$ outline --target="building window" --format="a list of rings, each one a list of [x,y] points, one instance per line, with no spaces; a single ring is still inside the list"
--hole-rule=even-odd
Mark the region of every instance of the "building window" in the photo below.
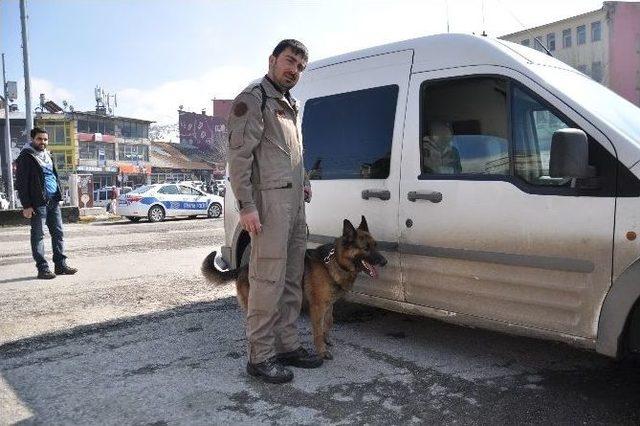
[[[603,76],[603,70],[602,63],[601,61],[597,61],[592,63],[592,68],[591,75],[592,79],[598,82],[602,82]]]
[[[116,136],[120,136],[124,138],[131,138],[148,139],[148,132],[149,126],[147,123],[143,123],[134,121],[123,120],[119,120],[114,124],[116,124],[116,128],[115,132]]]
[[[509,175],[508,125],[507,100],[504,93],[508,93],[506,81],[500,78],[490,77],[474,77],[440,82],[424,82],[421,88],[421,135],[420,140],[421,174],[429,175]],[[470,98],[469,93],[475,94]]]
[[[547,34],[547,49],[550,51],[554,51],[556,47],[555,44],[555,33],[551,33]]]
[[[582,25],[577,27],[577,45],[581,45],[586,43],[586,29],[585,25]]]
[[[48,136],[50,145],[70,145],[70,134],[65,123],[43,123],[37,123],[47,131]]]
[[[595,22],[591,23],[591,41],[593,42],[600,41],[601,39],[601,24],[600,20]]]
[[[529,39],[525,39],[521,41],[521,44],[524,46],[529,47],[530,45],[530,41]]]
[[[115,145],[106,143],[86,142],[79,142],[79,159],[102,160],[115,160]]]
[[[148,146],[144,145],[119,144],[119,161],[149,161],[148,152]]]
[[[305,143],[304,158],[305,167],[311,179],[323,180],[346,179],[385,179],[389,176],[391,151],[399,88],[396,84],[311,99],[306,102],[302,130]]]
[[[112,119],[94,118],[87,118],[85,119],[79,119],[77,122],[77,131],[83,133],[97,133],[109,135],[114,135],[114,123]]]
[[[571,29],[564,29],[562,33],[562,37],[563,43],[562,47],[565,48],[570,48],[572,44],[572,38]]]
[[[539,37],[535,37],[534,42],[534,47],[536,50],[543,51],[544,49],[543,50],[542,36],[537,36]]]

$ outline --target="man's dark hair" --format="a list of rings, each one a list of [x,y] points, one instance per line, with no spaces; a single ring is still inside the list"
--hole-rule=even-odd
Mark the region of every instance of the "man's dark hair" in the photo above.
[[[294,54],[299,55],[306,61],[308,61],[308,51],[305,45],[298,41],[294,39],[286,39],[279,42],[272,52],[273,56],[277,57],[281,53],[288,47],[292,50]]]
[[[48,134],[49,133],[45,130],[39,127],[34,127],[30,132],[31,139],[35,138],[36,135],[42,133]]]

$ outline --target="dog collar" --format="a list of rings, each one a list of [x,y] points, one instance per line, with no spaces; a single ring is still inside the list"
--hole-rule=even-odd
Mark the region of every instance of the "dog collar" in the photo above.
[[[331,258],[335,253],[335,248],[332,248],[325,258],[323,259],[324,263],[328,264],[330,262]]]

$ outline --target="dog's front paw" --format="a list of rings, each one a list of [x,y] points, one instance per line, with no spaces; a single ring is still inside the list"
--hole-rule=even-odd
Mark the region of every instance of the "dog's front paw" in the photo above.
[[[333,359],[333,355],[328,351],[324,351],[321,355],[322,358],[326,360],[331,360]]]

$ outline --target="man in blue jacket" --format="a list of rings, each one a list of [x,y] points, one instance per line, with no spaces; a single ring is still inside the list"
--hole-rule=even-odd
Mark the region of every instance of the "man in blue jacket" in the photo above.
[[[23,216],[31,220],[31,242],[32,254],[36,264],[39,279],[51,279],[64,274],[70,275],[76,273],[77,269],[69,267],[66,263],[66,257],[64,253],[64,243],[61,211],[59,203],[62,199],[59,179],[55,166],[49,153],[46,149],[48,144],[48,133],[43,129],[37,127],[31,130],[31,142],[25,145],[16,161],[17,167],[17,175],[16,182],[20,200],[23,207]],[[53,259],[55,266],[55,274],[51,272],[45,256],[44,241],[44,227],[46,223],[52,239],[53,253]]]

